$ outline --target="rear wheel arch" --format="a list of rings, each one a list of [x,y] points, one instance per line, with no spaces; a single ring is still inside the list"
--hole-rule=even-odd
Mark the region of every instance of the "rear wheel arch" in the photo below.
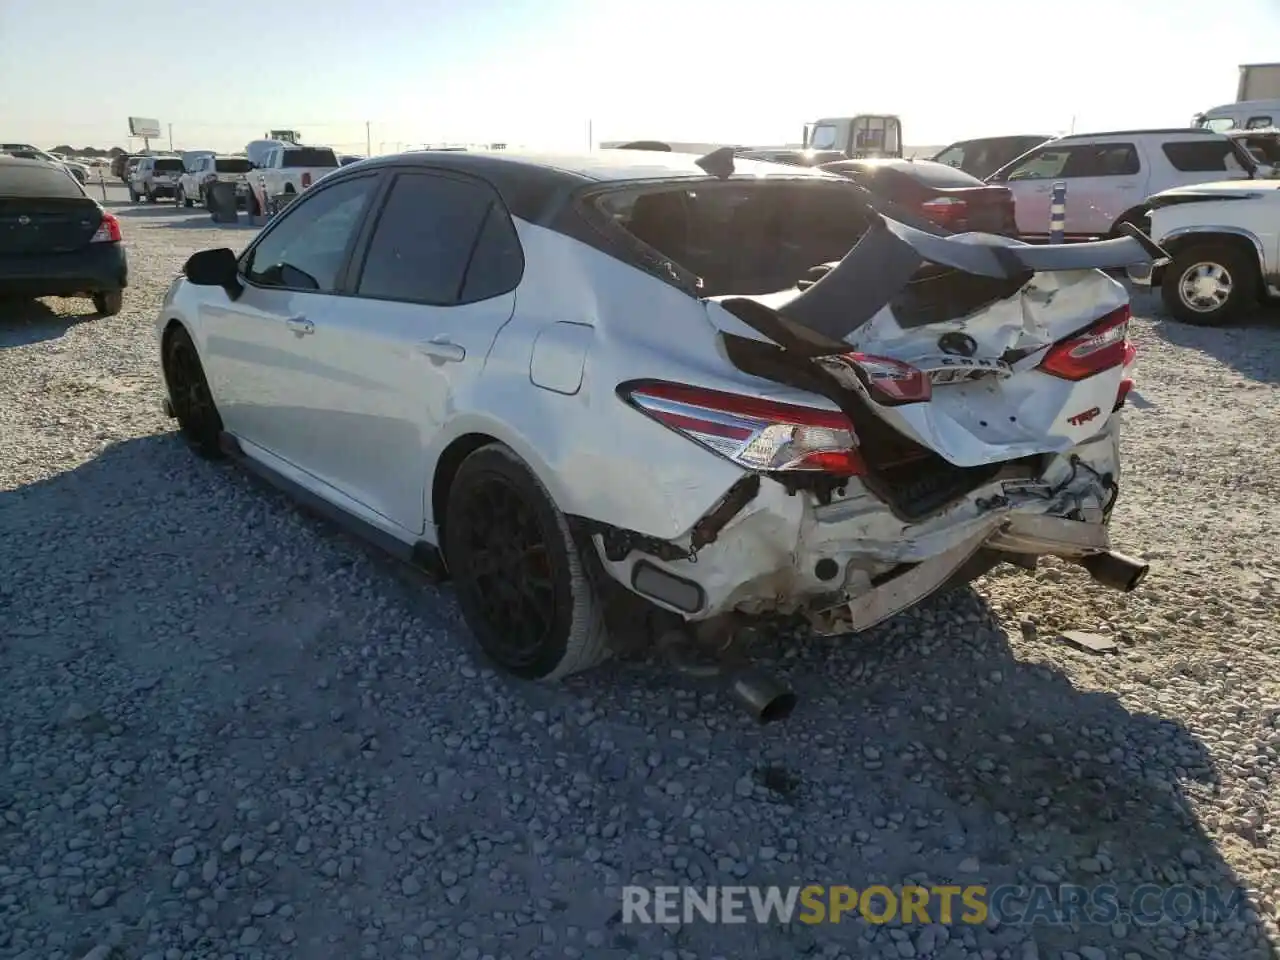
[[[1120,226],[1126,222],[1135,224],[1143,233],[1150,234],[1151,222],[1148,208],[1144,205],[1139,205],[1123,212],[1114,222],[1110,232],[1112,236],[1121,236]]]
[[[437,530],[437,545],[443,546],[443,532],[450,489],[461,465],[471,453],[489,444],[502,442],[494,437],[483,433],[476,432],[464,434],[454,439],[442,452],[437,461],[431,487],[431,518]]]

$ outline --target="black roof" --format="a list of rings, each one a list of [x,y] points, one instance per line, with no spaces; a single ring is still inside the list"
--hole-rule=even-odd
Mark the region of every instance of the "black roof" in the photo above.
[[[704,180],[711,178],[696,162],[700,157],[693,154],[640,150],[601,150],[589,153],[531,153],[507,151],[480,152],[423,150],[367,159],[340,169],[324,178],[328,181],[355,176],[370,170],[389,168],[421,168],[456,172],[488,181],[497,191],[513,215],[532,222],[539,222],[544,215],[558,208],[568,193],[593,184],[656,181],[677,179]],[[753,179],[759,176],[798,178],[832,176],[815,170],[735,157],[735,178]]]

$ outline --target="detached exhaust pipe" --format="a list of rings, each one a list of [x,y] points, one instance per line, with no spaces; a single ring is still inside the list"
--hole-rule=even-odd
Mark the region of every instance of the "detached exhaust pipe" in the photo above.
[[[1087,571],[1096,582],[1123,592],[1130,592],[1142,583],[1149,571],[1149,564],[1136,558],[1114,551],[1084,556],[1075,562]]]
[[[789,717],[797,703],[797,697],[792,691],[770,674],[754,669],[745,669],[729,677],[729,691],[734,700],[747,710],[759,723],[764,724],[784,720]]]
[[[678,627],[659,635],[657,645],[675,671],[684,676],[701,679],[717,679],[725,684],[732,699],[745,709],[762,725],[783,720],[789,717],[797,704],[797,697],[787,686],[770,674],[756,668],[732,665],[724,660],[712,663],[699,663],[690,655],[688,634]]]

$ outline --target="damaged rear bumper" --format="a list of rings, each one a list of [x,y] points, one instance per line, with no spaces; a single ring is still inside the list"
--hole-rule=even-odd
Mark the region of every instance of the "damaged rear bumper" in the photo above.
[[[664,559],[638,548],[612,561],[598,536],[602,563],[613,577],[648,599],[695,622],[735,611],[750,614],[806,614],[820,630],[826,622],[832,631],[862,630],[919,602],[945,584],[979,550],[1029,558],[1050,555],[1076,561],[1110,553],[1107,520],[1118,489],[1118,434],[1114,422],[1102,434],[1062,455],[1052,457],[1035,480],[995,477],[950,507],[922,521],[911,523],[896,517],[879,498],[854,483],[848,497],[822,505],[805,493],[790,494],[773,480],[763,480],[754,498],[729,520],[711,542],[696,550],[681,545]]]

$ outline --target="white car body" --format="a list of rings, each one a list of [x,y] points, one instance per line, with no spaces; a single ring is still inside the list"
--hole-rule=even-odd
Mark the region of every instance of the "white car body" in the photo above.
[[[1019,235],[1038,241],[1049,236],[1051,199],[1055,182],[1066,184],[1064,233],[1067,239],[1087,239],[1115,235],[1124,221],[1140,224],[1145,198],[1174,187],[1227,179],[1249,179],[1256,164],[1246,150],[1219,133],[1191,128],[1072,135],[1045,142],[987,178],[987,182],[1004,185],[1014,194]]]
[[[490,297],[452,307],[285,289],[248,281],[254,247],[244,254],[231,290],[177,279],[165,299],[155,327],[162,354],[177,329],[189,333],[220,414],[224,445],[249,464],[366,530],[372,538],[408,558],[439,546],[450,472],[480,437],[502,445],[532,473],[571,528],[580,531],[615,584],[692,624],[728,615],[805,613],[819,630],[864,629],[930,594],[982,548],[1029,561],[1045,553],[1080,560],[1109,554],[1107,521],[1119,487],[1118,410],[1130,385],[1126,290],[1096,268],[1137,260],[1133,239],[1071,248],[1038,248],[979,234],[941,240],[891,222],[879,239],[904,280],[918,269],[921,249],[936,263],[969,262],[1007,280],[1003,248],[1017,257],[1047,256],[1066,269],[1017,276],[1005,296],[939,322],[908,322],[901,306],[879,305],[819,364],[829,397],[746,370],[732,351],[775,350],[782,333],[765,334],[752,311],[793,324],[866,267],[857,248],[812,288],[741,297],[692,295],[673,262],[644,260],[655,248],[640,243],[626,255],[577,238],[567,218],[593,189],[616,197],[632,188],[679,191],[821,189],[852,204],[852,185],[808,170],[742,161],[723,185],[685,155],[603,151],[588,157],[525,157],[509,154],[412,154],[372,160],[332,174],[274,221],[256,241],[260,245],[331,190],[362,177],[425,177],[487,184],[509,209],[522,260],[518,282]],[[834,445],[845,463],[872,456],[869,437],[881,431],[918,450],[946,483],[884,465],[900,488],[889,493],[861,475],[831,477],[751,459]],[[846,402],[867,407],[858,438],[838,427],[755,425],[687,403],[674,383],[731,395],[751,406],[796,405],[795,424],[844,423]],[[1047,357],[1106,350],[1111,365],[1075,380],[1047,373]],[[911,381],[932,399],[892,406],[867,382],[895,384],[895,362],[915,365]],[[840,351],[878,355],[890,369],[866,382]],[[671,427],[691,419],[751,435],[748,443]],[[296,223],[299,238],[331,229],[323,217]],[[934,507],[910,508],[958,481],[960,486]],[[567,213],[537,213],[553,198]],[[397,257],[414,257],[413,245],[399,245]],[[183,401],[171,382],[171,410]]]
[[[1129,278],[1138,285],[1161,288],[1167,308],[1181,319],[1203,323],[1218,323],[1257,299],[1280,296],[1280,180],[1274,179],[1206,183],[1164,191],[1148,199],[1151,238],[1169,252],[1172,262],[1128,267]]]

